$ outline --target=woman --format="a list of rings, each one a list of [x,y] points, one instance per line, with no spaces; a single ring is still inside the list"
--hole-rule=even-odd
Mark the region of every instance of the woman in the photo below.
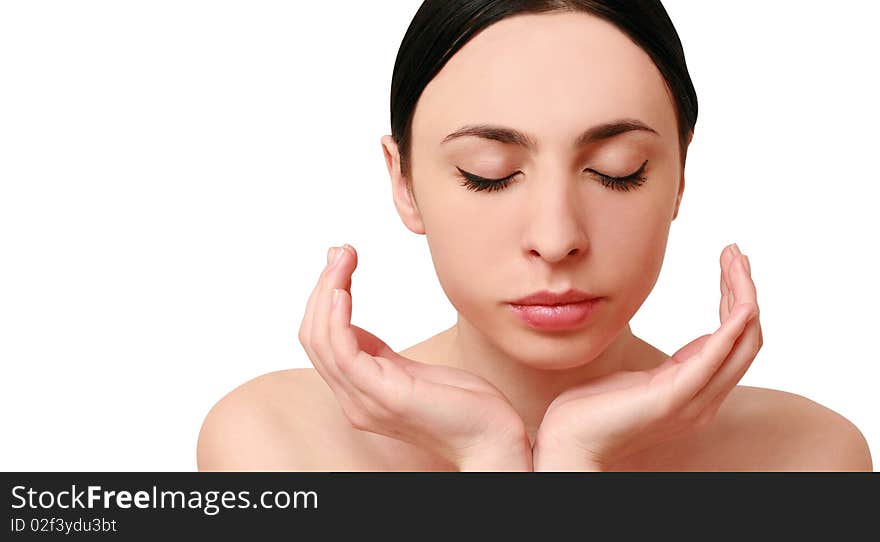
[[[770,389],[736,386],[762,346],[759,311],[748,259],[734,243],[720,253],[720,327],[669,356],[634,335],[628,323],[653,288],[661,268],[670,227],[682,202],[686,153],[697,118],[697,101],[676,31],[660,2],[427,0],[415,16],[398,53],[392,82],[391,135],[381,138],[396,208],[407,229],[426,236],[440,283],[459,315],[455,326],[398,353],[367,331],[351,324],[351,276],[358,263],[355,249],[348,245],[329,250],[328,263],[308,301],[298,338],[315,368],[269,373],[244,384],[223,398],[208,414],[199,438],[198,459],[200,470],[649,470],[872,470],[870,453],[860,431],[842,416],[803,397]]]

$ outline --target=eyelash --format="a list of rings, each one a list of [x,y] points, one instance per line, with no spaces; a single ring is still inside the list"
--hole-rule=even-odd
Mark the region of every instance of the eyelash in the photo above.
[[[603,174],[588,168],[583,171],[590,171],[599,176],[600,182],[605,186],[617,191],[627,191],[639,187],[648,179],[643,176],[648,161],[646,160],[637,171],[629,175],[622,177],[614,177]],[[461,185],[467,189],[473,191],[486,191],[491,192],[505,189],[519,172],[517,172],[507,177],[499,179],[488,179],[467,172],[456,166],[460,174],[464,179]]]

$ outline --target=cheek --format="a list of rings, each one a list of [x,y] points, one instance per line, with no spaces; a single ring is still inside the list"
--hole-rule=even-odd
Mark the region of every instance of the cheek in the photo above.
[[[666,209],[659,205],[647,204],[614,209],[614,216],[609,216],[605,219],[600,231],[591,237],[592,246],[600,268],[599,274],[603,283],[609,287],[609,296],[616,296],[624,311],[630,316],[635,313],[653,288],[659,276],[666,248],[671,220]]]
[[[449,206],[426,220],[426,237],[435,269],[442,288],[458,310],[474,310],[473,306],[466,309],[459,305],[484,303],[496,293],[492,288],[492,283],[497,284],[501,270],[497,263],[505,260],[502,256],[493,252],[503,250],[503,246],[497,242],[493,242],[491,220],[479,213],[463,213],[460,208]]]

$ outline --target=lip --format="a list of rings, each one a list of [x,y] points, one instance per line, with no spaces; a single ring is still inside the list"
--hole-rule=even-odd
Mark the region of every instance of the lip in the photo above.
[[[576,303],[593,300],[599,297],[573,288],[559,293],[555,293],[545,290],[537,292],[520,299],[509,302],[514,305],[532,305],[549,306]]]
[[[580,326],[593,314],[602,298],[574,289],[557,294],[546,291],[539,292],[508,304],[512,312],[530,327],[543,330],[551,331],[571,329]]]

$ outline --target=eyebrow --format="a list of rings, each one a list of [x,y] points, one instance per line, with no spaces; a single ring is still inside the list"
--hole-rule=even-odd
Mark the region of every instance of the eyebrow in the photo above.
[[[535,138],[531,135],[512,128],[501,126],[485,124],[477,125],[467,125],[449,134],[442,140],[441,145],[455,139],[471,136],[497,141],[507,144],[512,144],[523,147],[533,152],[538,148]],[[595,142],[612,138],[620,134],[632,131],[644,131],[660,136],[659,132],[637,119],[618,119],[593,126],[576,137],[573,144],[573,148],[577,149]]]

